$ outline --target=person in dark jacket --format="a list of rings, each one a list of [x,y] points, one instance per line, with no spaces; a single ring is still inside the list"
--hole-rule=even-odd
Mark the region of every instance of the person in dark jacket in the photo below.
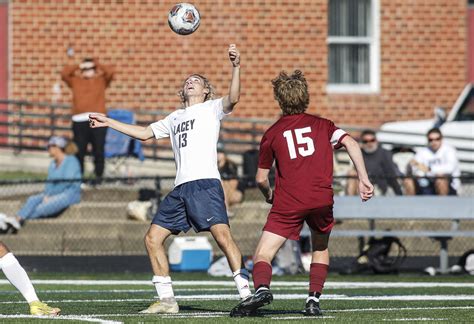
[[[380,146],[377,140],[375,132],[371,130],[365,130],[361,132],[360,143],[364,160],[369,177],[371,181],[382,195],[386,194],[389,187],[391,188],[396,195],[402,195],[401,187],[397,179],[401,174],[397,166],[393,161],[391,153]],[[349,171],[348,175],[353,177],[347,180],[346,193],[348,195],[358,195],[356,174],[354,169]]]

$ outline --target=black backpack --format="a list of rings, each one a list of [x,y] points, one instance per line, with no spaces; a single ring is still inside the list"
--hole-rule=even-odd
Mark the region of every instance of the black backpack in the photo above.
[[[458,263],[458,264],[462,269],[464,271],[469,274],[474,275],[474,249],[473,249],[464,253],[461,257]]]
[[[399,270],[406,257],[406,249],[399,239],[393,236],[387,236],[382,238],[377,238],[371,237],[367,243],[362,248],[359,255],[346,270],[343,271],[342,274],[352,274],[364,272],[368,270],[378,274],[397,273]]]

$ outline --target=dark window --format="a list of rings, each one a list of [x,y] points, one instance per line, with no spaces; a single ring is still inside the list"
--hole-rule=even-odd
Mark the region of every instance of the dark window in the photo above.
[[[329,84],[370,84],[370,70],[371,72],[370,60],[372,41],[371,0],[329,0],[328,21],[328,38],[329,54],[328,58],[329,74]]]
[[[474,121],[474,88],[471,88],[470,92],[469,93],[463,103],[458,113],[455,118],[456,121]]]

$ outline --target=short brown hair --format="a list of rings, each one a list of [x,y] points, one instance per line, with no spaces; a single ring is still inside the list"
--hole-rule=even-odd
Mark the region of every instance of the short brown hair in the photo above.
[[[181,88],[178,93],[182,103],[184,104],[186,101],[186,99],[184,91],[185,82],[191,77],[196,77],[200,78],[203,82],[204,84],[204,88],[206,88],[209,90],[204,99],[204,101],[211,100],[213,99],[215,94],[214,89],[214,88],[210,82],[207,78],[199,74],[191,74],[184,80]]]
[[[429,137],[430,134],[435,133],[433,134],[437,134],[441,137],[439,138],[443,138],[443,134],[442,134],[440,129],[436,127],[433,128],[432,128],[427,132],[426,136]]]
[[[308,86],[303,74],[300,70],[295,70],[292,75],[288,75],[284,70],[280,72],[277,78],[273,79],[272,82],[274,93],[274,97],[278,102],[282,110],[284,115],[290,115],[302,113],[306,110],[309,104],[309,99]]]

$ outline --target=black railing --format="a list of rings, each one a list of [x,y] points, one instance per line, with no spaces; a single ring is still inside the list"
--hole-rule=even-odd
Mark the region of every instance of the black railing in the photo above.
[[[0,109],[0,126],[4,126],[7,131],[0,131],[0,147],[13,148],[17,154],[24,150],[44,150],[48,139],[54,135],[60,135],[71,138],[71,124],[70,105],[63,104],[32,102],[21,100],[7,100],[1,99],[0,106],[5,105],[7,109]],[[267,119],[227,117],[222,122],[220,137],[225,149],[229,153],[242,153],[250,149],[258,148],[259,142],[265,130],[270,126],[273,121]],[[168,141],[148,141],[143,143],[145,157],[156,160],[172,160],[171,147]],[[163,111],[152,111],[137,109],[126,109],[134,112],[137,124],[146,126],[171,113]],[[108,109],[123,109],[111,107]]]

